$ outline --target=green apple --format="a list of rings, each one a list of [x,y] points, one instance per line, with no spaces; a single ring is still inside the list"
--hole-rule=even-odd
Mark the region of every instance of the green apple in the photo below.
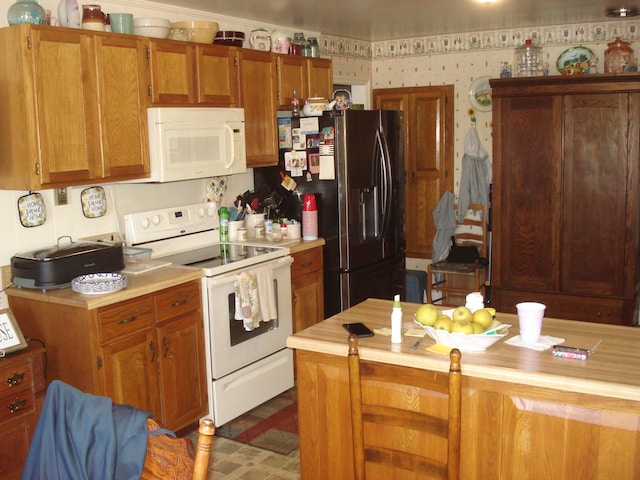
[[[431,304],[425,304],[420,306],[417,310],[415,315],[415,319],[420,323],[425,326],[433,326],[437,319],[439,315],[439,313],[435,306]]]
[[[454,310],[452,314],[452,318],[454,321],[471,322],[473,318],[473,314],[471,313],[470,309],[465,306],[459,306]]]
[[[437,330],[446,330],[447,332],[451,332],[451,330],[453,322],[451,318],[445,315],[439,315],[438,319],[434,322],[433,328]]]
[[[454,321],[451,328],[451,332],[457,332],[462,333],[466,335],[473,334],[474,332],[474,328],[471,322],[463,321]]]

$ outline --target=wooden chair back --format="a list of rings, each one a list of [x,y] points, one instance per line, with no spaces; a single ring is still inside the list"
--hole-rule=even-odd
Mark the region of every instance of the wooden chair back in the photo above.
[[[486,214],[486,210],[484,206],[480,204],[473,203],[468,205],[467,211],[462,221],[458,221],[455,236],[457,245],[470,245],[477,246],[480,257],[487,258],[487,238],[488,220]],[[470,211],[475,212],[472,216],[466,214]]]
[[[167,434],[149,435],[147,442],[147,450],[141,480],[156,480],[160,479],[173,480],[207,480],[212,441],[215,433],[215,427],[212,419],[206,419],[199,425],[198,439],[195,451],[191,440],[187,438],[175,438]],[[154,418],[148,418],[147,427],[150,432],[162,428]]]
[[[450,356],[449,374],[361,360],[358,349],[358,338],[352,335],[349,338],[348,364],[351,407],[355,480],[365,480],[368,473],[371,478],[392,478],[390,469],[402,468],[407,471],[403,478],[439,478],[449,480],[460,480],[461,396],[461,352],[457,349],[452,349]]]

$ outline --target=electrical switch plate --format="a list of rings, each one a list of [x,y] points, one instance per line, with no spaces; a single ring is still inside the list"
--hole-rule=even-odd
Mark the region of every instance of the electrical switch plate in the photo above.
[[[68,199],[67,188],[62,187],[64,188],[59,188],[55,189],[55,204],[58,205],[67,205],[68,203]]]

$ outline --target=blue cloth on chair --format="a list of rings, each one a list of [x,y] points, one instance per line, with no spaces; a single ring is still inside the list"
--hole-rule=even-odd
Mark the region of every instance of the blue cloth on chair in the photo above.
[[[427,273],[428,272],[415,270],[406,270],[406,301],[412,303],[424,303],[424,294],[426,289]]]
[[[145,459],[148,434],[174,433],[164,429],[147,432],[146,419],[153,416],[142,410],[126,405],[114,405],[110,398],[86,394],[56,379],[48,387],[43,407],[29,451],[25,467],[20,480],[52,480],[139,479]]]

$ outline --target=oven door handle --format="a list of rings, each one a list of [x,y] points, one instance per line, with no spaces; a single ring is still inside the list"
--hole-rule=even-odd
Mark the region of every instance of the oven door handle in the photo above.
[[[216,286],[223,285],[236,282],[239,277],[238,273],[234,272],[224,275],[214,276],[207,279],[210,285]],[[281,258],[271,262],[275,272],[275,269],[284,267],[289,265],[293,263],[293,257],[287,256],[288,257]],[[263,264],[258,264],[255,266],[267,265],[268,261]],[[249,267],[244,270],[251,270],[251,267]]]

